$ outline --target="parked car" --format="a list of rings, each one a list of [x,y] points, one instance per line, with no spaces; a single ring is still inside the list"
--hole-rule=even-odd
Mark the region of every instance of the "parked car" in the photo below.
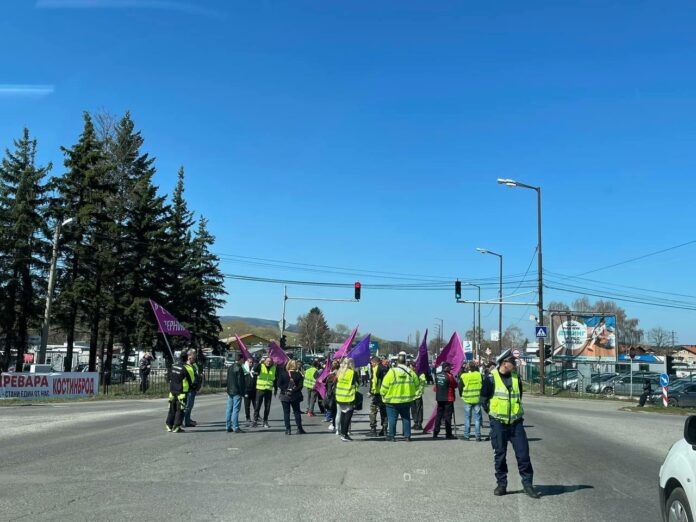
[[[572,390],[577,391],[580,378],[579,371],[576,369],[566,369],[553,375],[547,382],[548,385],[566,390]]]
[[[663,522],[673,521],[686,522],[694,522],[692,507],[696,502],[696,450],[696,416],[690,416],[685,420],[684,437],[678,441],[672,446],[659,471],[659,498],[662,518]]]
[[[609,394],[613,393],[613,383],[619,376],[611,372],[610,374],[601,374],[597,376],[593,376],[590,384],[586,385],[586,392],[590,393],[601,394]]]
[[[632,376],[629,374],[623,374],[614,380],[612,381],[611,390],[612,391],[604,393],[612,393],[616,395],[622,395],[627,396],[629,395],[638,396],[643,393],[643,387],[647,378],[652,382],[653,391],[659,386],[659,380],[660,374],[652,372],[635,372]]]

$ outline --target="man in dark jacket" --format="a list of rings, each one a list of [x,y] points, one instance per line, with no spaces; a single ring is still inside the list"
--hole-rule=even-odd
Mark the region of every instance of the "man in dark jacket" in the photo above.
[[[369,394],[371,401],[369,414],[370,430],[367,436],[386,436],[387,418],[386,406],[382,400],[380,389],[384,378],[389,368],[383,365],[378,357],[372,357],[371,361],[372,367],[372,374]],[[380,416],[381,428],[379,434],[377,431],[377,416],[378,412]]]
[[[452,417],[454,409],[455,391],[457,388],[457,381],[451,373],[451,364],[447,362],[442,364],[442,371],[436,374],[434,390],[436,392],[437,410],[437,414],[432,438],[437,439],[441,426],[442,419],[444,419],[446,432],[446,439],[457,439],[452,433]]]
[[[143,356],[139,362],[139,372],[141,381],[140,384],[140,389],[142,393],[145,393],[149,387],[149,378],[151,371],[151,366],[153,359],[153,355],[149,352],[145,352]]]
[[[227,391],[228,395],[226,415],[226,424],[227,432],[239,433],[243,431],[239,427],[239,413],[242,399],[245,394],[245,390],[246,386],[244,373],[241,366],[244,362],[244,358],[243,354],[239,353],[234,363],[228,368],[227,377]]]
[[[652,382],[649,378],[645,378],[643,388],[643,392],[640,397],[639,402],[639,407],[644,407],[645,404],[648,398],[652,393]]]

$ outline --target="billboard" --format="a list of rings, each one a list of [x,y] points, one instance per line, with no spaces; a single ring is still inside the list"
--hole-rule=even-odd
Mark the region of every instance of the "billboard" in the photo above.
[[[608,314],[563,312],[561,313],[552,313],[552,354],[554,358],[593,362],[617,360],[616,321],[616,316]]]
[[[84,372],[77,372],[73,373],[55,373],[45,374],[23,373],[0,373],[0,399],[31,399],[54,398],[73,398],[93,396],[98,395],[99,381],[99,375],[96,371],[92,373]]]

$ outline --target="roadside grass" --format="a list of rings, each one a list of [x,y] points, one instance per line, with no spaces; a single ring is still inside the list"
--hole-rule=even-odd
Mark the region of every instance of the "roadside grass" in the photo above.
[[[669,415],[683,416],[696,415],[696,408],[670,407],[666,408],[662,406],[647,405],[642,408],[637,406],[628,406],[620,409],[623,411],[638,413],[655,413]]]

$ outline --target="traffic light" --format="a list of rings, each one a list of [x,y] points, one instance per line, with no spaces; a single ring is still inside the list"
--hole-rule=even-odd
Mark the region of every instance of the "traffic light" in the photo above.
[[[544,347],[545,360],[545,364],[549,364],[552,362],[551,359],[553,355],[552,350],[552,345],[548,344],[545,344]],[[535,353],[538,358],[540,355],[540,349],[537,349]]]
[[[669,375],[674,375],[675,371],[673,366],[674,358],[673,356],[667,355],[666,358],[666,373]]]
[[[287,348],[286,347],[287,340],[285,335],[282,335],[280,338],[280,347],[283,349]]]
[[[456,279],[455,286],[455,298],[460,301],[462,294],[462,286],[461,281],[457,280]]]
[[[359,282],[355,282],[354,285],[354,298],[359,301],[361,297],[361,283]]]

